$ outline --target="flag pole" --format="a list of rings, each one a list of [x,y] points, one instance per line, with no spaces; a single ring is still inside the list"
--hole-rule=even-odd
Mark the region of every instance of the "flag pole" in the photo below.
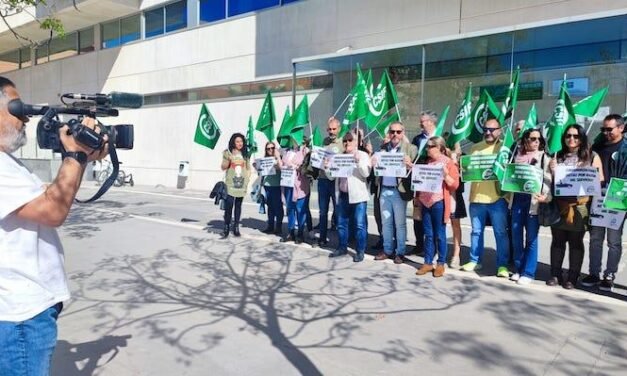
[[[333,115],[333,117],[336,117],[337,114],[346,102],[351,96],[351,93],[348,93],[345,98],[341,103]]]

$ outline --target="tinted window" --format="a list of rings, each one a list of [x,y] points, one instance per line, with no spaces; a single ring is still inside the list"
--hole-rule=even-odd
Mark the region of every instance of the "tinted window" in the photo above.
[[[101,28],[102,40],[102,48],[110,48],[115,47],[119,45],[119,20],[114,21],[102,24]]]
[[[187,8],[185,0],[165,6],[166,20],[166,32],[169,32],[181,29],[187,27]]]
[[[229,0],[229,16],[232,16],[266,8],[275,6],[280,5],[280,0]]]
[[[200,5],[200,23],[204,23],[211,22],[223,19],[226,17],[226,0],[200,0],[199,7]]]
[[[165,33],[164,32],[164,23],[163,8],[156,9],[145,12],[145,37],[148,38]]]
[[[89,28],[84,30],[79,31],[79,53],[85,53],[89,52],[94,51],[94,32],[93,28]]]
[[[123,44],[136,40],[140,39],[140,14],[126,18],[120,20],[120,43]]]

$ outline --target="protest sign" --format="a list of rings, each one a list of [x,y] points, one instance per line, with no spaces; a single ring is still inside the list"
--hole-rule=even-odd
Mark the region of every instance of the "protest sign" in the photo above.
[[[476,155],[462,156],[460,160],[462,179],[463,182],[472,182],[493,181],[498,179],[493,172],[492,167],[497,156],[497,154],[492,154],[490,155]]]
[[[622,224],[625,217],[625,211],[621,211],[603,208],[603,197],[599,196],[593,198],[590,215],[591,225],[595,226],[608,228],[618,230]]]
[[[597,167],[579,167],[558,165],[555,169],[554,186],[555,196],[601,196],[601,189]]]
[[[535,194],[540,193],[542,187],[543,177],[543,171],[538,167],[527,164],[507,164],[506,167],[501,187],[503,191],[522,193]]]
[[[407,171],[405,167],[404,158],[404,153],[384,152],[376,152],[375,156],[377,163],[374,169],[375,173],[375,176],[394,177],[404,177],[407,175]]]
[[[321,169],[324,168],[324,159],[327,157],[331,157],[334,153],[325,149],[325,148],[317,146],[313,146],[311,152],[310,159],[311,165],[315,168]]]
[[[618,210],[623,211],[627,211],[627,180],[625,179],[616,178],[612,177],[608,186],[607,190],[603,204],[604,208]]]
[[[443,167],[441,164],[433,165],[425,165],[419,164],[412,167],[412,190],[418,192],[423,192],[442,193],[442,185],[444,176],[443,171]]]
[[[347,177],[352,176],[354,168],[356,167],[356,162],[354,156],[351,154],[336,154],[332,156],[330,164],[329,169],[331,176],[335,178],[342,177]]]
[[[288,168],[282,168],[281,171],[281,175],[280,186],[293,188],[294,186],[296,174],[296,170]]]
[[[276,174],[275,163],[276,165],[276,159],[273,157],[266,157],[264,158],[260,158],[256,159],[256,167],[259,175],[261,176],[265,176],[272,175]]]

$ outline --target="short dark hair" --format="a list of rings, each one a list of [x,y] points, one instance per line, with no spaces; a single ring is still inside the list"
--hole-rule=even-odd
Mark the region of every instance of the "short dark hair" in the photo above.
[[[7,78],[0,76],[0,95],[4,95],[5,93],[5,91],[4,91],[6,87],[11,87],[15,88],[15,84],[10,80]]]
[[[604,122],[607,121],[615,120],[618,127],[626,125],[625,124],[625,120],[622,115],[616,114],[609,114],[604,118]]]
[[[235,148],[235,142],[237,138],[241,138],[243,142],[243,147],[241,151],[242,155],[244,159],[248,159],[249,155],[248,147],[245,136],[243,134],[239,133],[234,133],[231,137],[228,144],[228,148],[229,152],[232,152]]]

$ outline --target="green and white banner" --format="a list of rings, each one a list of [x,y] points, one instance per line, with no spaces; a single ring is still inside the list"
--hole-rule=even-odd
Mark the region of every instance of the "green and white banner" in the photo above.
[[[591,225],[593,226],[609,228],[614,230],[618,230],[622,226],[625,216],[625,212],[616,210],[607,209],[603,207],[603,197],[593,197],[590,213],[590,217]]]
[[[489,155],[476,155],[462,156],[460,159],[462,182],[471,182],[494,181],[498,179],[493,172],[493,164],[498,154],[493,154]]]
[[[504,191],[520,193],[535,194],[540,193],[542,187],[543,177],[543,171],[538,167],[527,164],[507,164],[505,170],[501,188]]]
[[[612,209],[616,210],[627,211],[627,180],[625,179],[616,178],[612,177],[608,186],[605,198],[603,202],[603,207],[607,209]]]

